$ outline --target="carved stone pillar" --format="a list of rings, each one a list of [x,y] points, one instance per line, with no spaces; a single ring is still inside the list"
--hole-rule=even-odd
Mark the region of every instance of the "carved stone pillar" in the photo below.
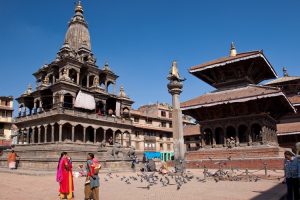
[[[41,141],[41,126],[37,126],[38,130],[38,143],[42,142]]]
[[[86,127],[83,127],[83,143],[86,143]]]
[[[79,80],[80,73],[77,72],[77,79],[76,82],[78,86],[79,84],[80,78]]]
[[[103,135],[104,133],[103,139],[106,144],[106,133],[107,129],[103,129]]]
[[[74,142],[75,138],[74,132],[75,130],[75,126],[72,125],[72,142]]]
[[[36,143],[35,142],[35,127],[32,127],[31,141],[32,144]]]
[[[26,141],[28,145],[30,143],[29,132],[30,127],[25,128],[27,129]]]
[[[89,81],[90,75],[87,75],[87,89],[89,86]]]
[[[54,124],[51,124],[51,141],[53,144],[54,140]]]
[[[113,146],[115,143],[115,131],[113,131]]]
[[[47,124],[45,125],[44,126],[44,143],[47,143],[47,134],[48,128]]]
[[[62,124],[59,124],[59,142],[62,142]]]
[[[96,143],[96,133],[97,129],[95,127],[94,129],[94,143]]]

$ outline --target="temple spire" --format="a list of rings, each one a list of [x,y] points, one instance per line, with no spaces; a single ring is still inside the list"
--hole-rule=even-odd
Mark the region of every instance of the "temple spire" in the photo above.
[[[289,76],[287,71],[286,67],[283,67],[283,75],[284,77],[288,77]]]
[[[83,11],[83,7],[81,3],[81,1],[78,1],[75,7],[75,13],[73,17],[71,19],[69,23],[68,29],[66,33],[64,43],[68,43],[69,47],[73,50],[78,51],[82,46],[91,51],[91,45],[90,36],[88,28],[88,24],[86,22],[84,18]]]
[[[233,42],[231,42],[230,53],[230,57],[233,57],[237,55],[237,52]]]

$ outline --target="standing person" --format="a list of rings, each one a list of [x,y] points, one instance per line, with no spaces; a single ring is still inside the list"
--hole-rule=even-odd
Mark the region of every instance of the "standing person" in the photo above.
[[[84,189],[85,195],[85,200],[91,199],[95,200],[99,200],[99,188],[100,184],[99,181],[99,177],[97,171],[95,171],[95,166],[94,159],[95,161],[94,154],[92,153],[88,153],[87,158],[86,166],[87,174],[87,179],[89,180],[86,180]]]
[[[16,169],[16,163],[17,155],[14,150],[11,150],[10,154],[9,152],[7,159],[8,157],[8,165],[9,169],[12,169],[10,170]]]
[[[287,199],[290,200],[298,200],[299,198],[299,187],[300,167],[300,163],[298,158],[296,158],[294,154],[290,151],[285,151],[284,154],[285,158],[284,165],[284,170],[285,180],[287,187]]]
[[[57,168],[57,172],[56,179],[60,186],[59,189],[59,193],[60,199],[66,199],[70,200],[73,199],[73,194],[74,188],[72,172],[72,162],[70,158],[67,153],[68,152],[62,152],[58,164]]]

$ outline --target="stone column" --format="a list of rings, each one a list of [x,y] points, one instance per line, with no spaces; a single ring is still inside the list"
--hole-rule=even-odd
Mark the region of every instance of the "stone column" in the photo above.
[[[86,143],[86,127],[83,127],[83,143]]]
[[[74,141],[75,139],[75,134],[74,136],[75,126],[72,125],[72,142],[76,142]]]
[[[54,140],[54,132],[55,128],[54,130],[54,124],[51,124],[51,141],[53,144]]]
[[[35,127],[32,127],[32,132],[31,139],[31,143],[34,144],[35,142]]]
[[[96,133],[97,129],[95,127],[94,129],[94,143],[96,143]]]
[[[59,124],[59,142],[62,142],[62,124]]]
[[[115,143],[115,130],[113,130],[113,146]]]
[[[87,75],[87,89],[89,86],[89,81],[90,75]]]
[[[180,102],[179,98],[182,91],[183,85],[182,83],[185,79],[180,78],[177,67],[176,61],[173,61],[171,69],[169,74],[167,78],[170,81],[167,86],[168,87],[168,91],[172,96],[172,104],[173,108],[172,115],[173,133],[174,141],[174,151],[175,171],[178,172],[184,172],[185,170],[185,149],[183,135],[183,126],[182,113],[180,107]]]
[[[38,143],[42,142],[40,141],[41,139],[41,126],[37,126],[38,130]]]
[[[45,125],[44,126],[44,132],[45,130],[44,135],[44,143],[47,143],[47,134],[48,128],[47,124]]]
[[[121,132],[121,146],[124,146],[124,133]]]
[[[78,86],[79,84],[80,78],[79,80],[80,73],[77,72],[77,80],[76,81]]]
[[[25,128],[27,129],[26,141],[28,145],[30,143],[29,139],[30,141],[29,134],[30,127]]]
[[[103,135],[104,133],[103,139],[106,144],[106,133],[107,129],[103,129]]]

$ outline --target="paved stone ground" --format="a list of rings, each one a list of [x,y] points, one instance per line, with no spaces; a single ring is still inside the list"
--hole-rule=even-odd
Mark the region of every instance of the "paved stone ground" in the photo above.
[[[274,177],[277,176],[282,176],[282,172],[278,172],[271,174],[270,180],[261,179],[256,182],[248,182],[240,181],[236,182],[224,181],[215,182],[214,180],[210,180],[204,183],[193,180],[182,186],[180,190],[176,190],[176,185],[171,185],[163,188],[160,184],[153,186],[148,190],[146,183],[134,182],[130,184],[120,181],[121,176],[135,176],[137,173],[125,172],[113,173],[113,178],[105,181],[106,176],[105,172],[100,174],[101,183],[100,200],[130,200],[134,199],[143,200],[179,200],[183,199],[194,200],[209,200],[213,199],[232,200],[278,200],[284,195],[286,188],[283,184]],[[0,169],[0,200],[13,200],[17,199],[28,200],[36,200],[40,199],[47,200],[54,200],[58,199],[58,184],[55,180],[55,174],[52,172],[44,172],[20,170],[15,170],[11,171],[6,169]],[[75,200],[83,200],[83,191],[84,177],[74,178],[75,188]],[[203,170],[189,170],[196,176],[203,177]]]

